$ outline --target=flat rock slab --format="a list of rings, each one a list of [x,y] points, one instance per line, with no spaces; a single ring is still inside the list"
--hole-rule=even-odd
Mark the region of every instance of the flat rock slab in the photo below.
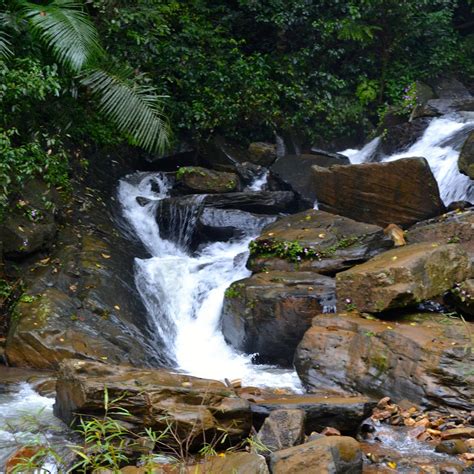
[[[297,192],[300,196],[308,205],[312,207],[316,198],[316,192],[312,184],[311,171],[311,166],[327,167],[338,164],[341,165],[346,165],[350,163],[348,158],[342,155],[312,154],[304,154],[302,155],[286,155],[279,158],[270,168],[273,175],[288,186],[290,186],[293,191]]]
[[[471,265],[469,257],[459,244],[420,243],[396,248],[375,257],[367,262],[337,274],[336,279],[336,288],[339,310],[344,310],[350,305],[360,311],[377,312],[413,305],[435,296],[440,295],[453,287],[455,283],[463,281],[471,275]]]
[[[355,264],[363,262],[393,246],[393,242],[385,236],[381,227],[363,223],[344,217],[317,210],[310,210],[283,217],[265,227],[260,235],[250,246],[251,252],[247,267],[254,271],[270,270],[293,271],[304,271],[309,270],[329,274],[349,268]]]
[[[292,364],[295,349],[306,330],[310,327],[312,318],[320,312],[335,311],[335,281],[331,278],[311,272],[270,272],[256,274],[251,277],[235,282],[226,290],[222,318],[222,331],[226,340],[236,349],[249,353],[257,353],[258,361],[265,363],[276,363],[288,366]]]
[[[405,316],[397,322],[380,320],[368,315],[364,318],[355,312],[332,315],[321,315],[314,318],[312,327],[307,331],[296,351],[295,364],[299,377],[310,392],[323,394],[332,391],[344,396],[367,395],[380,398],[388,395],[396,401],[406,399],[419,406],[429,407],[446,405],[470,411],[474,408],[474,376],[472,372],[474,361],[470,339],[474,331],[474,324],[440,314],[426,313],[417,313]]]
[[[359,443],[353,438],[342,436],[328,437],[319,439],[294,447],[272,453],[270,457],[270,466],[272,474],[300,474],[304,473],[333,474],[361,474],[363,465],[362,454]]]
[[[115,405],[127,410],[132,415],[122,417],[137,432],[142,432],[146,426],[160,432],[170,426],[174,428],[182,440],[189,439],[191,443],[221,436],[224,432],[233,441],[247,437],[251,427],[251,412],[248,402],[238,397],[221,382],[172,373],[164,369],[138,369],[127,366],[101,364],[97,362],[74,360],[67,360],[62,363],[58,377],[56,401],[54,408],[54,414],[68,424],[72,422],[76,414],[101,416],[104,412],[104,391],[107,387],[109,400],[116,400]],[[171,444],[176,442],[171,436],[167,441]]]
[[[379,225],[384,227],[392,223],[402,226],[408,226],[422,220],[436,216],[444,212],[445,208],[441,200],[437,183],[430,169],[428,162],[423,158],[404,158],[392,162],[376,163],[369,163],[345,166],[313,167],[313,185],[320,209],[329,212],[346,216],[359,221]]]
[[[298,410],[305,413],[305,420],[304,425],[305,433],[309,434],[314,431],[321,432],[325,427],[330,426],[339,430],[344,434],[355,434],[361,424],[371,413],[377,402],[365,397],[358,396],[352,397],[320,396],[310,395],[288,395],[283,397],[267,398],[255,402],[251,404],[252,411],[257,419],[264,417],[270,416],[277,411],[291,411]]]

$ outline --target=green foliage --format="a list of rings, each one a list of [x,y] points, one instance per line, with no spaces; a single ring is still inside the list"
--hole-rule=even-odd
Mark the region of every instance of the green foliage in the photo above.
[[[169,97],[167,103],[174,129],[203,139],[216,132],[244,140],[273,138],[275,132],[296,130],[312,140],[330,140],[337,137],[357,135],[372,122],[377,123],[377,110],[385,103],[398,105],[403,101],[404,89],[415,81],[445,72],[473,76],[472,50],[468,50],[468,38],[456,29],[465,1],[445,0],[372,0],[336,2],[325,0],[320,2],[268,0],[240,0],[236,2],[192,0],[188,2],[139,0],[131,3],[118,0],[94,0],[92,4],[100,30],[111,54],[123,61],[135,64],[143,71],[147,72]]]
[[[15,145],[14,139],[18,136],[18,131],[14,128],[5,130],[0,127],[0,156],[2,156],[2,160],[0,160],[0,220],[3,215],[8,205],[11,194],[21,188],[30,179],[36,175],[40,175],[48,183],[55,186],[62,186],[66,189],[69,185],[69,169],[67,157],[64,151],[61,147],[55,153],[51,147],[46,151],[39,138],[35,138],[25,145]],[[48,137],[40,137],[49,142]]]
[[[277,257],[282,258],[294,263],[297,263],[303,260],[319,260],[332,257],[337,250],[349,247],[357,242],[359,238],[352,236],[346,237],[342,236],[334,245],[323,248],[315,248],[307,246],[303,246],[297,241],[277,241],[270,239],[261,239],[252,241],[249,246],[250,252],[250,256],[255,257]]]

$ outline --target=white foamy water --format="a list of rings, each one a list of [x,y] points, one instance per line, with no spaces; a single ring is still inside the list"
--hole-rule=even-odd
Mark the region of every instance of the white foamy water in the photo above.
[[[474,182],[459,172],[457,163],[461,147],[469,132],[474,129],[474,121],[464,119],[460,116],[452,115],[433,119],[420,139],[406,150],[392,155],[383,157],[381,161],[392,161],[407,157],[422,157],[426,158],[438,183],[441,198],[445,204],[460,200],[474,201]],[[349,157],[353,164],[363,163],[371,160],[381,139],[377,137],[360,150],[346,150],[341,153]]]
[[[238,353],[226,343],[220,329],[220,317],[225,291],[232,282],[250,276],[245,266],[248,254],[248,245],[253,235],[247,235],[240,240],[211,243],[203,246],[197,254],[191,256],[185,245],[194,224],[194,210],[201,206],[202,196],[190,197],[185,208],[177,206],[170,219],[175,222],[173,240],[162,239],[156,217],[158,202],[168,196],[169,183],[162,174],[133,174],[120,182],[118,194],[126,218],[151,255],[149,259],[136,259],[135,266],[136,284],[155,329],[157,341],[176,367],[192,375],[220,380],[241,378],[244,384],[274,387],[286,387],[300,391],[300,382],[295,372],[272,367],[252,364],[252,355]],[[142,207],[137,201],[136,197],[144,197],[150,200]],[[266,179],[265,175],[254,186],[260,190]]]
[[[9,456],[19,447],[33,443],[44,444],[45,438],[53,445],[60,446],[64,444],[64,434],[67,430],[64,424],[53,415],[53,409],[54,399],[44,397],[35,392],[29,384],[25,383],[0,385],[0,470],[4,466]],[[53,463],[46,463],[43,467],[53,474],[58,471]]]
[[[255,181],[249,185],[247,189],[251,191],[259,191],[263,190],[266,186],[268,182],[269,172],[269,170],[264,170],[260,176],[255,179]]]

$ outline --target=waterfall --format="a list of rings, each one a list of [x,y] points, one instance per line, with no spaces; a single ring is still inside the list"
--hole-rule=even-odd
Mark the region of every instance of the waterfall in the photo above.
[[[237,352],[226,343],[220,329],[220,317],[225,291],[232,282],[250,276],[245,266],[248,254],[248,244],[255,235],[248,234],[236,241],[208,243],[202,246],[197,254],[193,254],[186,248],[196,217],[195,209],[200,205],[201,196],[187,198],[190,210],[177,209],[172,212],[173,240],[166,240],[161,236],[156,214],[162,200],[168,197],[171,184],[163,174],[138,173],[122,179],[119,185],[118,194],[125,218],[150,254],[150,258],[135,258],[135,274],[136,284],[156,333],[156,344],[163,346],[171,363],[179,369],[192,375],[223,380],[241,378],[245,384],[265,386],[289,387],[296,391],[300,389],[299,380],[295,372],[268,366],[252,365],[252,355]],[[258,178],[261,183],[254,183],[254,187],[263,186],[266,176]]]
[[[474,121],[467,121],[457,114],[433,119],[420,139],[407,149],[389,156],[382,157],[381,162],[392,161],[407,157],[422,157],[426,158],[438,183],[442,200],[446,205],[454,201],[466,200],[474,203],[474,182],[459,172],[457,163],[461,148],[470,131],[474,130]],[[381,137],[373,140],[360,150],[347,150],[340,152],[350,158],[352,164],[369,162],[374,155]]]

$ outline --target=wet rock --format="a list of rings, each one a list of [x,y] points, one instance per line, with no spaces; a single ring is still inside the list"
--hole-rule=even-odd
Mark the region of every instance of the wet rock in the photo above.
[[[258,437],[261,443],[265,445],[270,451],[275,451],[291,447],[302,443],[304,439],[304,426],[305,412],[301,410],[296,409],[294,410],[273,410],[265,420],[261,428],[258,433]]]
[[[37,446],[24,446],[16,450],[8,459],[5,466],[5,474],[12,474],[19,471],[20,465],[24,465],[34,457],[38,458],[38,454],[43,447],[39,445]],[[40,459],[35,459],[38,461]]]
[[[41,250],[50,249],[56,235],[57,227],[55,217],[58,198],[55,190],[39,179],[33,179],[22,189],[22,196],[11,205],[0,228],[0,239],[3,244],[3,253],[10,258],[22,258]]]
[[[393,249],[375,257],[369,261],[337,274],[336,283],[339,309],[343,309],[349,304],[361,311],[376,312],[413,305],[422,301],[441,294],[453,287],[456,282],[461,282],[470,276],[471,265],[468,255],[458,244],[439,245],[435,243],[420,243]]]
[[[242,163],[236,163],[235,168],[236,172],[239,176],[241,181],[246,185],[250,184],[258,178],[265,172],[265,168],[261,166],[248,162],[244,162]]]
[[[126,422],[132,432],[141,432],[147,427],[160,432],[171,426],[179,439],[183,440],[187,439],[192,446],[206,439],[220,439],[225,432],[230,442],[238,441],[247,436],[251,427],[251,414],[249,404],[237,396],[221,382],[172,373],[164,369],[138,369],[120,365],[108,365],[96,362],[68,360],[62,362],[58,377],[56,401],[54,408],[55,415],[69,425],[73,421],[75,414],[101,416],[104,412],[104,390],[107,386],[109,400],[115,400],[115,406],[125,408],[132,416],[116,417]],[[166,441],[171,446],[177,442],[170,436]]]
[[[203,202],[205,206],[223,209],[237,209],[258,214],[269,214],[288,213],[295,212],[298,208],[298,204],[293,192],[289,191],[275,191],[253,192],[246,191],[241,193],[230,193],[218,195],[209,195],[205,197]]]
[[[294,191],[299,194],[308,207],[313,207],[316,197],[316,191],[312,182],[311,171],[312,166],[316,165],[320,167],[328,167],[332,165],[339,164],[345,165],[349,163],[349,159],[343,155],[337,156],[330,156],[327,154],[305,154],[303,155],[286,155],[279,158],[270,168],[273,175],[288,186]]]
[[[462,148],[458,160],[458,165],[460,172],[468,176],[472,179],[474,179],[474,130],[469,135]],[[474,105],[473,108],[474,111]]]
[[[457,439],[455,440],[451,440],[441,441],[435,448],[436,452],[447,454],[454,455],[462,454],[468,451],[468,447],[464,441]]]
[[[329,425],[348,435],[356,432],[363,420],[367,418],[375,405],[375,402],[365,397],[341,397],[306,395],[288,395],[284,396],[264,397],[255,401],[250,405],[255,419],[260,421],[271,414],[274,410],[299,410],[305,413],[305,433],[319,432]]]
[[[346,166],[333,166],[329,168],[313,167],[313,184],[320,210],[342,215],[361,222],[365,222],[385,227],[393,223],[403,227],[441,214],[445,208],[440,198],[438,186],[427,162],[424,158],[404,158],[392,162],[376,163],[369,163]]]
[[[355,439],[348,437],[326,437],[294,447],[272,453],[270,457],[270,466],[272,474],[299,474],[303,472],[314,472],[332,474],[357,474],[362,473],[362,453],[359,444]]]
[[[77,190],[74,197],[79,206],[67,211],[64,225],[60,228],[55,248],[49,257],[28,264],[22,274],[26,291],[16,306],[11,322],[6,344],[6,356],[9,365],[54,369],[63,358],[77,358],[126,362],[135,365],[161,364],[168,360],[159,353],[159,340],[152,341],[145,310],[134,285],[133,258],[140,253],[133,244],[122,238],[113,225],[111,216],[100,196],[91,190]]]
[[[181,167],[176,174],[178,185],[184,189],[186,193],[208,194],[225,193],[238,191],[240,186],[239,180],[236,174],[231,172],[220,172],[200,167]]]
[[[371,316],[363,317],[354,312],[331,315],[320,315],[314,318],[312,326],[305,334],[295,353],[295,365],[299,376],[306,388],[314,393],[325,394],[331,391],[346,396],[363,394],[382,397],[388,392],[395,401],[404,399],[423,406],[450,406],[465,410],[473,410],[474,379],[470,369],[474,361],[474,355],[465,350],[469,343],[469,333],[474,330],[474,325],[454,319],[447,321],[445,315],[429,314],[416,314],[403,316],[396,322],[379,320]]]
[[[418,118],[409,122],[405,121],[397,124],[390,124],[387,128],[383,128],[380,132],[382,135],[382,139],[380,144],[380,148],[377,153],[377,157],[389,156],[397,152],[401,152],[406,150],[422,137],[431,120],[430,118]]]
[[[236,238],[241,238],[246,235],[254,235],[266,225],[274,221],[276,217],[272,216],[258,215],[243,211],[230,209],[218,209],[210,207],[204,207],[196,223],[196,231],[198,235],[194,238],[200,243],[214,241],[227,241]]]
[[[277,157],[276,150],[276,145],[262,142],[255,142],[250,144],[248,149],[249,161],[255,164],[262,166],[268,167],[275,161]]]
[[[288,366],[292,363],[295,348],[309,326],[314,315],[332,309],[335,302],[334,283],[333,279],[310,272],[280,272],[261,273],[233,283],[226,291],[222,317],[222,330],[225,338],[236,349],[249,353],[257,353],[256,360],[267,363],[276,363]]]
[[[304,271],[308,270],[330,274],[349,268],[354,265],[365,261],[375,255],[392,247],[394,243],[384,235],[383,229],[377,226],[358,222],[344,217],[315,210],[309,210],[297,214],[281,218],[264,228],[260,236],[250,245],[251,252],[247,267],[253,271],[271,270],[290,271]]]

